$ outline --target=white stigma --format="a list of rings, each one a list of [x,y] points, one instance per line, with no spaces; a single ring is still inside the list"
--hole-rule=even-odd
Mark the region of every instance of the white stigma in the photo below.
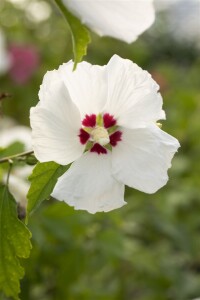
[[[96,143],[101,144],[99,145],[103,146],[109,143],[110,142],[109,135],[107,131],[104,127],[98,126],[96,126],[91,132],[90,134],[92,138],[92,140]]]

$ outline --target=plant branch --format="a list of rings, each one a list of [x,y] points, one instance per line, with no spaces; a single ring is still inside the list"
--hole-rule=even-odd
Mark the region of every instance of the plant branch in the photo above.
[[[0,159],[0,164],[2,163],[9,162],[11,160],[17,159],[23,157],[28,156],[34,153],[33,151],[28,151],[20,153],[10,156]]]
[[[5,92],[3,93],[1,93],[0,96],[0,101],[1,101],[6,98],[11,97],[11,95]]]

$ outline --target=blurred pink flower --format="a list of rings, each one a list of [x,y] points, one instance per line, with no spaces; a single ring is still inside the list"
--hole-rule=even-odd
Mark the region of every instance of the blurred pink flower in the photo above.
[[[12,44],[14,45],[11,45],[9,50],[11,58],[11,67],[9,72],[12,79],[16,84],[20,84],[22,85],[27,83],[30,79],[39,66],[40,59],[39,56],[38,50],[32,45],[18,45]]]

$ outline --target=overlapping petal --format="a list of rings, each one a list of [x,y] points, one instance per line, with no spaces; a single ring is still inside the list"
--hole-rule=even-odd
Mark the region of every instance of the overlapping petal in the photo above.
[[[47,73],[44,79],[44,83],[41,88],[39,95],[41,100],[37,106],[31,109],[30,117],[31,125],[33,131],[32,135],[34,152],[39,161],[43,162],[48,161],[54,161],[60,164],[65,165],[80,157],[84,150],[84,146],[80,144],[78,135],[81,125],[81,121],[80,114],[74,103],[72,101],[66,88],[61,79],[57,78],[56,71]]]
[[[86,152],[83,156],[73,163],[69,170],[61,177],[60,177],[52,194],[56,199],[64,201],[70,205],[75,207],[75,209],[84,209],[91,213],[103,211],[106,212],[120,207],[127,203],[124,200],[124,185],[116,180],[111,174],[111,154],[97,155],[96,153]]]
[[[59,73],[69,92],[72,99],[76,105],[79,109],[82,118],[84,118],[86,114],[96,114],[101,113],[106,102],[107,96],[107,82],[105,66],[100,66],[94,65],[94,66],[89,63],[85,62],[79,63],[75,72],[73,70],[73,62],[69,62],[69,63],[61,65],[59,69]]]
[[[63,2],[71,12],[81,19],[83,23],[90,27],[93,31],[102,36],[110,36],[124,41],[130,43],[136,40],[138,36],[151,26],[155,18],[154,13],[154,9],[152,4],[152,0],[84,0],[63,0]]]
[[[66,118],[70,126],[79,129],[81,123],[79,110],[73,102],[69,94],[68,90],[59,74],[58,70],[52,70],[54,71],[49,71],[45,74],[42,85],[40,86],[39,97],[40,101],[39,106],[44,108],[54,113],[54,115],[59,117],[63,122],[66,122]]]
[[[105,111],[116,117],[118,124],[129,128],[142,127],[147,123],[151,122],[155,122],[166,117],[162,109],[162,98],[158,91],[159,87],[153,79],[150,74],[128,60],[123,59],[116,55],[114,55],[109,62],[107,66],[108,86],[108,99],[105,107]]]
[[[145,128],[133,129],[122,129],[122,142],[118,143],[117,147],[113,148],[112,155],[112,173],[115,178],[127,185],[131,187],[147,193],[153,193],[166,184],[168,180],[167,170],[171,167],[171,161],[175,153],[180,146],[178,140],[161,130],[155,125],[151,125]]]

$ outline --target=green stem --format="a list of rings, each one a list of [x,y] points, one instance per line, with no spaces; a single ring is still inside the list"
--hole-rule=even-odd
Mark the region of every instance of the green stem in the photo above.
[[[33,151],[28,151],[20,153],[10,156],[0,159],[0,164],[2,163],[9,162],[11,160],[23,157],[28,156],[34,153]]]

